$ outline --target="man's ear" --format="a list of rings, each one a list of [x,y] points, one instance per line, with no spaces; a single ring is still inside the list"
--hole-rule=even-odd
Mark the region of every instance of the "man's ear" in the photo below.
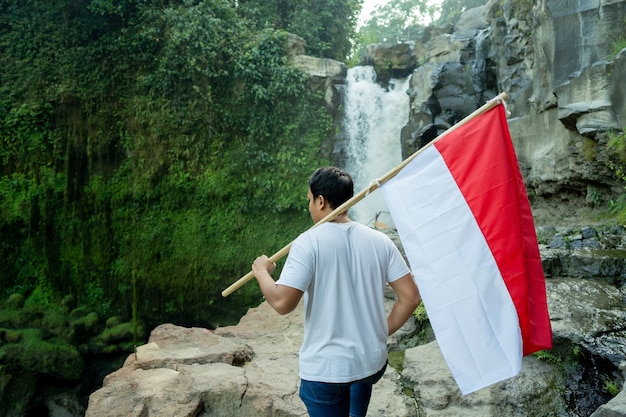
[[[319,200],[318,205],[320,210],[321,210],[325,209],[328,205],[328,203],[324,196],[322,195],[320,195],[318,196]]]

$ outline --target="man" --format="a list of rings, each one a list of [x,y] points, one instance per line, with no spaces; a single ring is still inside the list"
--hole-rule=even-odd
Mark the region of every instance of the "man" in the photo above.
[[[280,314],[286,314],[294,310],[304,294],[305,323],[304,338],[299,357],[300,395],[311,417],[365,417],[371,396],[372,385],[382,377],[387,365],[387,338],[406,322],[420,302],[418,289],[398,249],[388,237],[380,232],[350,220],[347,213],[342,213],[333,220],[306,231],[293,242],[279,280],[275,282],[271,276],[276,266],[264,254],[254,261],[252,270],[268,303]],[[334,167],[323,167],[315,171],[309,181],[309,210],[315,224],[353,196],[354,190],[352,179],[348,174]],[[387,282],[398,296],[388,317],[384,308],[384,292]]]

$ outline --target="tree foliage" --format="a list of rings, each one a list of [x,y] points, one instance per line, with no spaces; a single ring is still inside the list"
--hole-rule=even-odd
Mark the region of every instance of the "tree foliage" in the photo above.
[[[377,6],[370,17],[365,22],[359,33],[364,44],[387,42],[401,42],[414,40],[418,30],[423,27],[427,15],[431,21],[436,10],[435,6],[431,5],[428,0],[391,0],[387,2]]]
[[[486,0],[446,0],[436,3],[429,0],[390,0],[377,6],[370,17],[366,20],[358,32],[360,45],[387,42],[404,42],[417,40],[419,33],[428,25],[433,23],[439,26],[450,23],[455,24],[463,12],[469,9],[486,4]]]
[[[356,22],[361,8],[362,0],[270,0],[263,2],[256,0],[239,0],[238,3],[243,13],[256,23],[259,30],[265,27],[283,30],[300,35],[307,42],[307,54],[344,61],[350,53],[355,35]]]
[[[313,50],[323,56],[340,57],[348,52],[350,27],[359,5],[351,1],[293,3],[288,14],[279,2],[193,0],[3,0],[0,8],[0,296],[18,293],[52,304],[61,296],[72,295],[75,304],[103,314],[120,314],[128,317],[135,303],[139,317],[150,325],[168,320],[183,324],[216,325],[231,323],[261,298],[254,283],[223,300],[220,291],[247,271],[255,256],[278,250],[311,224],[306,208],[306,179],[316,167],[329,162],[319,151],[332,126],[319,93],[310,88],[307,76],[289,64],[285,54],[286,29],[306,39]],[[280,25],[265,24],[279,15]]]

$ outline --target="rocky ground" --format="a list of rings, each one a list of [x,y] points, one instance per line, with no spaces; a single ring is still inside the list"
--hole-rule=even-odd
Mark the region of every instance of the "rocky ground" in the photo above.
[[[418,317],[413,318],[389,343],[390,350],[395,351],[393,364],[375,388],[367,417],[486,416],[529,416],[588,417],[626,416],[626,394],[621,390],[623,378],[619,365],[626,354],[626,336],[619,330],[626,317],[621,279],[626,271],[623,260],[624,234],[621,226],[606,226],[606,214],[579,202],[566,202],[556,205],[543,202],[533,206],[538,230],[550,230],[549,243],[540,244],[547,277],[548,297],[555,344],[554,352],[524,357],[521,375],[465,396],[461,395],[447,367],[436,341],[426,335]],[[138,348],[137,355],[130,355],[123,367],[106,378],[103,388],[92,394],[86,417],[143,415],[191,417],[220,416],[303,416],[307,413],[298,397],[297,354],[302,336],[302,309],[285,316],[278,316],[264,303],[246,313],[238,325],[212,331],[163,325],[152,331],[149,343]],[[620,256],[599,256],[586,249],[608,246]],[[394,302],[389,293],[388,308]],[[419,333],[420,344],[413,343]],[[614,277],[607,280],[607,270]]]

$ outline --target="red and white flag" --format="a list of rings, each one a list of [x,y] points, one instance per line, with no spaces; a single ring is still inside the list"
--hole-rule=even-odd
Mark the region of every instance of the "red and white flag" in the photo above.
[[[417,283],[438,343],[445,359],[463,395],[517,375],[521,369],[522,356],[552,347],[552,334],[547,305],[545,280],[530,206],[510,136],[503,105],[499,105],[470,120],[422,151],[394,177],[381,187]]]

